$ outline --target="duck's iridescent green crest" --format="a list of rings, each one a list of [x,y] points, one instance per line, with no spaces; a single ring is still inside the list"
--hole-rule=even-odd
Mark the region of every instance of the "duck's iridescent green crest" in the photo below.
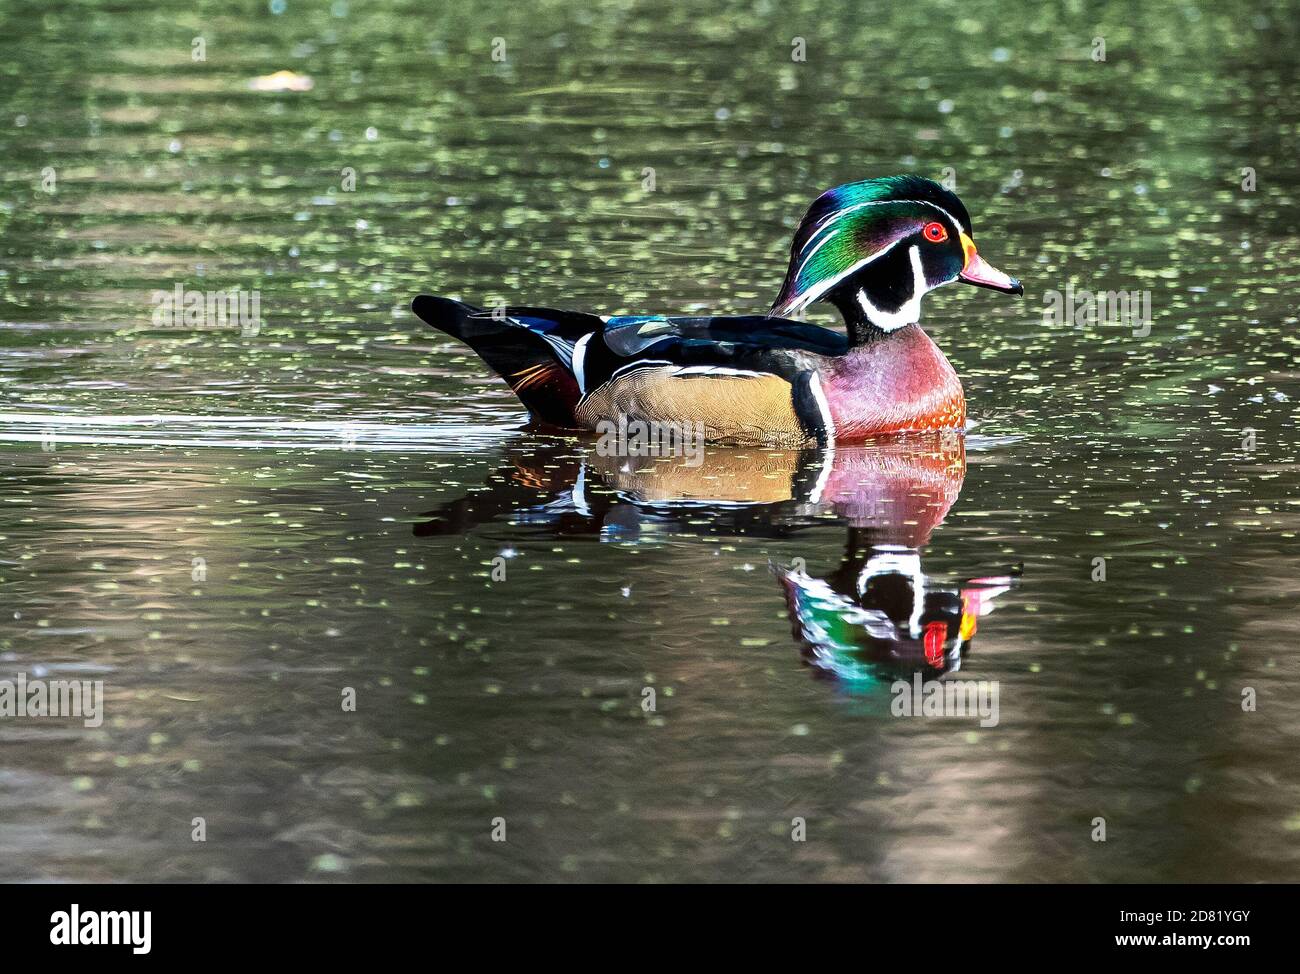
[[[888,332],[919,321],[921,299],[931,289],[956,280],[1013,293],[1022,293],[1019,282],[986,264],[975,250],[969,213],[958,196],[933,180],[913,175],[900,175],[849,183],[827,191],[812,204],[795,232],[786,279],[771,311],[779,316],[799,315],[813,302],[827,300],[839,307],[849,325]]]

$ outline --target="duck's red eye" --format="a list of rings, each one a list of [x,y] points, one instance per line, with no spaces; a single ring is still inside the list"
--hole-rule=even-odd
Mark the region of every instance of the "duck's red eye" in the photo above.
[[[932,242],[942,242],[948,238],[948,234],[946,229],[940,222],[930,222],[924,228],[923,232],[926,238]]]

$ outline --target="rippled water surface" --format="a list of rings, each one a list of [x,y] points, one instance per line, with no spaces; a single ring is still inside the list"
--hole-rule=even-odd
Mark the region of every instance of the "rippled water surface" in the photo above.
[[[1297,436],[1297,26],[1286,4],[830,3],[164,3],[54,3],[0,7],[0,678],[103,680],[105,721],[0,717],[0,880],[538,880],[1243,881],[1300,879]],[[1024,300],[954,286],[927,298],[925,325],[962,375],[976,427],[970,436],[823,454],[713,448],[702,462],[602,459],[589,442],[526,433],[517,401],[464,347],[424,328],[407,309],[416,292],[610,312],[764,312],[780,286],[791,229],[810,200],[829,185],[903,170],[951,180],[973,214],[982,253],[1027,284]],[[915,672],[999,683],[999,723],[892,716],[890,682]],[[261,329],[159,327],[152,295],[176,287],[258,291]],[[1045,319],[1049,290],[1149,290],[1151,328]]]

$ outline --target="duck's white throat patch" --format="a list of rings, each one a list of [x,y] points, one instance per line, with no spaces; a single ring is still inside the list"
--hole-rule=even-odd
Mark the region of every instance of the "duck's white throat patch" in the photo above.
[[[868,320],[882,331],[889,332],[919,322],[921,302],[928,288],[922,265],[919,248],[914,245],[908,249],[913,275],[913,288],[911,297],[896,311],[890,312],[877,308],[871,301],[864,290],[859,290],[857,300]]]

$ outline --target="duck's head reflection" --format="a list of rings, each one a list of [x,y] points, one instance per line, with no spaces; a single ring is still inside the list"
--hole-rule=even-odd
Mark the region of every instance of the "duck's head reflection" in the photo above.
[[[979,617],[992,609],[993,600],[1011,585],[1011,571],[945,585],[926,575],[921,566],[921,551],[960,494],[966,468],[964,440],[950,436],[874,444],[854,451],[838,451],[821,486],[820,500],[849,524],[846,545],[839,567],[823,577],[810,574],[803,558],[774,570],[784,590],[794,633],[808,662],[822,672],[846,682],[876,681],[919,670],[937,674],[958,669],[976,631]]]
[[[848,526],[846,545],[838,567],[824,575],[813,574],[802,556],[772,569],[785,595],[794,634],[805,660],[820,673],[850,683],[890,680],[919,670],[935,674],[957,669],[969,649],[979,619],[1011,584],[1013,572],[1002,571],[956,583],[942,584],[922,571],[921,551],[960,493],[966,470],[965,443],[960,435],[935,435],[819,452],[709,447],[701,457],[605,456],[552,447],[513,452],[509,463],[489,478],[488,489],[438,508],[414,528],[417,535],[459,534],[479,523],[504,517],[519,525],[544,525],[554,535],[598,534],[605,540],[626,541],[667,534],[788,538],[831,517]]]

